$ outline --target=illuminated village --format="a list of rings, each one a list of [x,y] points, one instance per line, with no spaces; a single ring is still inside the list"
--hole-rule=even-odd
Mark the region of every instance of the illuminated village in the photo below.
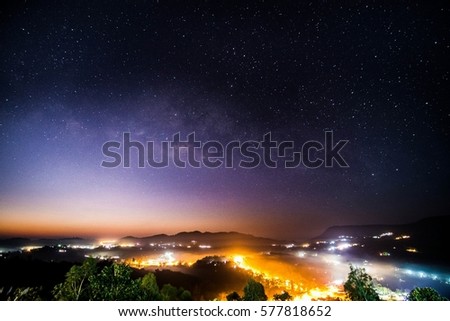
[[[56,259],[77,253],[88,257],[125,264],[137,270],[154,271],[172,271],[190,275],[199,261],[210,270],[214,270],[218,267],[234,270],[262,283],[270,300],[274,294],[286,292],[295,300],[346,300],[343,286],[349,270],[349,264],[364,267],[376,280],[378,295],[384,300],[405,300],[409,290],[414,284],[439,284],[445,288],[450,288],[450,274],[442,270],[433,270],[424,265],[409,268],[395,259],[399,249],[407,255],[417,255],[421,251],[403,242],[410,240],[411,236],[387,231],[379,234],[362,237],[355,237],[351,235],[340,235],[335,238],[325,239],[317,239],[301,243],[280,243],[260,244],[256,246],[228,246],[215,242],[206,242],[207,236],[200,234],[202,241],[194,239],[181,241],[168,236],[164,241],[128,238],[116,240],[101,240],[89,243],[77,241],[72,244],[56,244],[45,247]],[[380,247],[371,259],[361,259],[352,250],[364,251],[367,245],[390,239],[396,245],[389,248]],[[44,247],[34,244],[30,244],[21,248],[19,252],[26,254],[39,253]],[[229,290],[240,291],[239,287],[218,293],[212,299],[225,300]],[[6,258],[10,253],[2,249],[1,257]]]

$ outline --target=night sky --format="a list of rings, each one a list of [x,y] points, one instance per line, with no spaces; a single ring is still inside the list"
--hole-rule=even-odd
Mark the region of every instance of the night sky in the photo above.
[[[11,1],[9,6],[2,2],[0,32],[0,236],[141,236],[190,230],[213,231],[236,231],[284,239],[301,239],[319,234],[329,226],[339,224],[408,223],[424,217],[449,214],[449,149],[450,6],[447,2],[424,1],[419,3],[379,1],[343,6],[337,2],[319,1],[265,2],[261,4],[232,4],[227,1],[169,1]],[[120,141],[124,132],[130,132],[133,140],[162,142],[178,132],[184,137],[193,131],[200,140],[259,140],[269,131],[276,140],[291,140],[301,144],[309,139],[322,140],[326,130],[333,130],[335,139],[350,140],[342,152],[350,167],[308,169],[301,166],[294,169],[259,167],[255,169],[201,168],[102,168],[102,145],[109,140]]]

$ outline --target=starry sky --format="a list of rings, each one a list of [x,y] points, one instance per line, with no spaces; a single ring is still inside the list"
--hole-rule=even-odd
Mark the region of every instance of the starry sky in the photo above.
[[[143,236],[158,233],[174,233],[186,230],[217,231],[236,231],[284,239],[300,239],[318,235],[328,226],[341,224],[408,223],[424,217],[449,214],[449,138],[450,6],[447,2],[381,1],[354,2],[350,5],[326,1],[246,2],[211,1],[8,1],[0,6],[0,236]],[[124,132],[129,132],[134,140],[162,142],[178,132],[183,136],[194,131],[200,140],[259,140],[269,131],[276,140],[291,140],[300,144],[310,139],[322,140],[325,130],[332,130],[336,139],[350,140],[342,153],[350,167],[308,169],[301,166],[295,169],[258,167],[254,169],[204,168],[102,168],[102,144],[111,140],[120,140]]]

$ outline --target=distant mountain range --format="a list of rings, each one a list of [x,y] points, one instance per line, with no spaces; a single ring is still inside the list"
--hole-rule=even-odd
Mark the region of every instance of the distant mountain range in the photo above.
[[[152,243],[158,244],[165,243],[181,243],[185,244],[190,243],[200,245],[217,245],[226,247],[239,246],[247,246],[251,247],[268,245],[279,242],[269,238],[257,237],[252,235],[235,232],[207,232],[194,231],[190,232],[181,232],[174,235],[160,234],[144,237],[127,236],[118,240],[117,243],[140,243],[144,245],[148,245]],[[54,246],[59,244],[66,245],[70,244],[75,245],[83,245],[95,243],[94,240],[78,238],[44,239],[14,238],[8,238],[6,239],[0,239],[0,248],[8,250],[20,249],[26,246]]]
[[[350,236],[355,240],[363,240],[366,245],[365,249],[373,248],[377,251],[382,243],[384,249],[391,246],[414,247],[418,248],[423,253],[433,256],[445,256],[447,252],[446,248],[450,245],[450,216],[441,216],[426,218],[414,223],[397,225],[360,225],[332,226],[319,236],[310,241],[315,241],[337,239],[341,236]],[[182,232],[172,235],[160,234],[144,237],[125,236],[117,243],[139,243],[143,245],[167,243],[180,243],[184,244],[191,243],[199,245],[209,245],[223,247],[255,247],[276,244],[292,243],[235,232],[207,232],[193,231],[191,232]],[[60,244],[84,245],[96,243],[95,241],[81,238],[41,239],[15,238],[0,239],[0,250],[7,251],[21,248],[27,246],[54,246]],[[393,242],[398,235],[405,235],[410,236],[400,243]],[[393,235],[379,240],[374,240],[373,236],[378,236],[389,232]]]
[[[315,244],[319,244],[324,248],[330,245],[324,245],[319,241],[326,241],[337,240],[340,238],[349,238],[351,243],[355,242],[364,245],[364,247],[353,247],[350,252],[359,257],[372,256],[382,256],[387,255],[396,258],[402,258],[410,262],[431,262],[450,265],[450,257],[448,254],[450,243],[450,216],[433,217],[426,218],[416,222],[408,224],[396,225],[362,225],[334,226],[329,228],[322,234],[311,241]]]
[[[342,235],[347,235],[355,237],[367,237],[379,235],[383,233],[390,232],[398,235],[402,234],[409,235],[414,235],[414,237],[426,238],[430,240],[449,240],[446,242],[450,244],[450,240],[448,233],[450,232],[450,215],[446,216],[439,216],[426,218],[413,223],[397,225],[357,225],[333,226],[327,229],[324,233],[314,239],[325,239],[336,238]]]
[[[249,234],[245,234],[237,232],[207,232],[194,231],[190,232],[183,232],[173,235],[161,234],[139,238],[139,237],[128,236],[121,239],[123,241],[127,241],[135,243],[147,243],[145,244],[154,243],[181,243],[185,244],[189,242],[199,244],[219,244],[222,246],[257,246],[268,245],[279,242],[272,239],[261,237],[257,237]]]

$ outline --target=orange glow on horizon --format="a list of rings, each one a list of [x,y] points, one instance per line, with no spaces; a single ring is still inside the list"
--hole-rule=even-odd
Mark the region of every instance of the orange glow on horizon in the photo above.
[[[2,212],[0,216],[0,237],[88,237],[92,238],[105,237],[121,237],[129,235],[140,237],[163,233],[174,234],[184,231],[190,231],[197,230],[214,232],[225,231],[236,231],[260,235],[259,231],[263,231],[263,221],[258,228],[249,218],[243,210],[238,211],[224,215],[227,210],[221,207],[215,207],[208,203],[198,203],[198,200],[192,201],[193,207],[186,208],[183,203],[177,204],[167,204],[162,200],[157,200],[153,203],[140,206],[130,205],[124,201],[115,201],[107,202],[103,199],[95,201],[94,199],[77,201],[73,199],[59,199],[52,202],[33,200],[33,204],[19,200],[7,199],[2,206]]]
[[[16,212],[8,215],[3,214],[0,218],[0,237],[68,237],[105,238],[118,238],[130,235],[137,237],[144,237],[162,233],[169,234],[175,234],[184,231],[190,231],[197,230],[213,232],[230,231],[243,231],[245,234],[245,229],[240,229],[237,224],[228,226],[220,224],[221,227],[217,228],[213,222],[205,222],[202,224],[197,221],[190,222],[181,220],[175,221],[152,216],[126,219],[128,218],[106,217],[101,215],[88,217],[55,215],[54,213],[42,213],[24,214]]]

